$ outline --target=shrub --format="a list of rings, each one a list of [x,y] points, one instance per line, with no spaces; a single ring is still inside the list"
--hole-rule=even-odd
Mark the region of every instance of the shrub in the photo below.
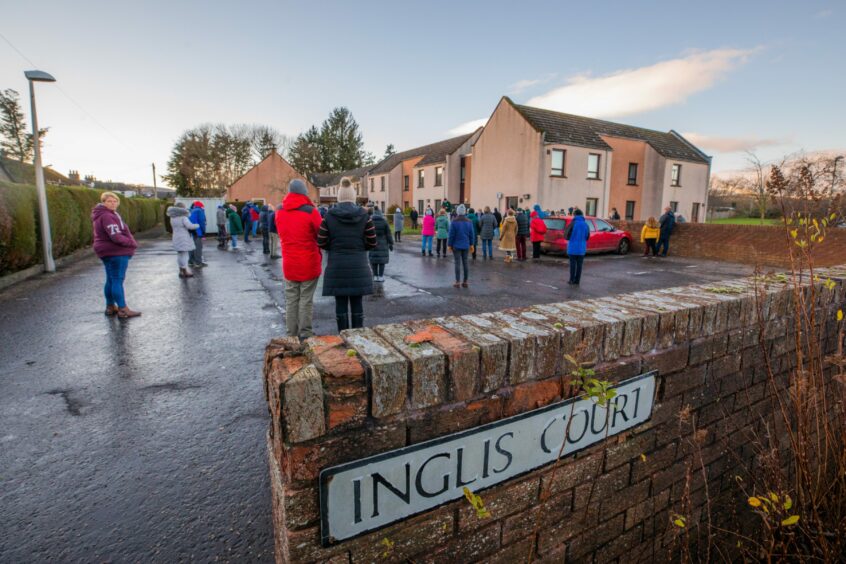
[[[41,262],[40,235],[36,189],[30,185],[0,183],[0,275],[17,271]],[[92,208],[98,204],[101,191],[78,187],[47,186],[48,210],[50,217],[54,257],[58,258],[91,244],[93,239],[93,231],[90,217]],[[163,216],[161,200],[121,198],[120,214],[133,233],[150,229],[160,223]]]

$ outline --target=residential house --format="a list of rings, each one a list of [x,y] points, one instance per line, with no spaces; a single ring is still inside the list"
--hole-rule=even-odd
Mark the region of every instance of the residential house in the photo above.
[[[675,131],[663,132],[516,104],[503,96],[472,148],[473,205],[501,208],[533,206],[536,202],[546,209],[559,210],[577,206],[589,215],[608,216],[614,206],[624,218],[639,220],[660,215],[663,207],[670,206],[691,221],[704,220],[710,169],[710,158]]]
[[[225,198],[229,201],[244,201],[260,199],[275,205],[280,204],[287,193],[288,183],[295,178],[303,179],[306,183],[312,201],[317,202],[319,198],[318,189],[307,179],[293,168],[276,150],[272,150],[270,154],[234,182],[227,190]]]
[[[362,187],[363,179],[373,165],[350,170],[333,173],[315,173],[309,176],[309,180],[318,188],[320,196],[320,203],[329,204],[337,202],[337,196],[341,178],[347,177],[351,180],[352,184],[355,189],[359,203],[366,203],[368,198]]]
[[[404,208],[417,207],[421,214],[426,206],[439,207],[443,200],[457,201],[461,194],[461,162],[469,153],[471,145],[481,132],[481,128],[475,132],[397,153],[386,158],[372,168],[364,178],[364,187],[370,200],[384,210],[396,205]],[[469,192],[469,177],[465,177],[465,191]]]

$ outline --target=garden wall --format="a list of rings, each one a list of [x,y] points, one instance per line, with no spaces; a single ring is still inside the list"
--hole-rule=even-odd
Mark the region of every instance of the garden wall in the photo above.
[[[788,237],[784,227],[770,226],[728,225],[697,223],[684,223],[676,225],[670,241],[670,254],[675,256],[719,260],[765,266],[788,267]],[[832,227],[828,229],[824,242],[816,246],[814,252],[815,264],[819,266],[830,266],[846,263],[846,229]],[[612,223],[620,229],[628,230],[633,236],[633,252],[643,252],[643,246],[640,242],[640,235],[644,222],[617,221]]]
[[[37,196],[35,186],[0,182],[0,275],[12,273],[42,262],[42,257]],[[93,240],[92,223],[90,217],[92,208],[99,203],[101,191],[80,187],[47,186],[48,211],[50,216],[54,258],[60,258],[91,244]],[[134,233],[149,229],[159,224],[163,219],[162,202],[158,200],[121,198],[120,215]]]
[[[687,531],[695,531],[709,499],[720,516],[748,510],[745,497],[738,496],[736,476],[754,455],[748,432],[759,429],[771,408],[763,359],[765,350],[779,381],[785,382],[795,342],[791,337],[792,294],[784,283],[772,280],[767,287],[749,277],[708,285],[672,288],[592,300],[542,305],[493,313],[345,330],[341,336],[312,337],[302,348],[294,339],[273,339],[265,351],[264,376],[271,423],[267,438],[277,562],[526,562],[530,554],[542,561],[664,561],[671,557],[680,531],[671,518],[677,511],[687,516]],[[597,377],[615,382],[657,370],[656,394],[651,419],[600,444],[478,492],[490,516],[481,518],[468,500],[462,498],[348,540],[321,545],[319,474],[325,468],[446,436],[552,404],[572,394],[565,355],[579,354],[596,367]],[[819,272],[835,283],[815,282],[821,331],[827,351],[836,348],[836,310],[843,303],[846,266]],[[699,431],[688,431],[693,420]],[[756,321],[759,303],[762,325]]]

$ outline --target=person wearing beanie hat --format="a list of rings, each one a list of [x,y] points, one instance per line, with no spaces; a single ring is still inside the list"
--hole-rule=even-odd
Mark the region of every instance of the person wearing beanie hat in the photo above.
[[[466,215],[466,207],[462,204],[456,207],[456,219],[450,224],[447,242],[448,249],[453,253],[454,261],[455,282],[454,287],[462,287],[467,288],[469,275],[468,266],[468,255],[474,251],[475,235],[475,229],[471,221]],[[462,276],[462,266],[463,268],[463,279]]]
[[[204,206],[201,201],[194,201],[191,206],[189,220],[193,223],[199,225],[197,229],[189,232],[193,238],[195,246],[190,255],[190,265],[198,268],[208,266],[204,261],[203,252],[203,239],[206,233],[207,224]]]
[[[564,237],[568,242],[567,247],[567,252],[570,271],[570,278],[567,284],[574,285],[579,285],[582,273],[583,262],[586,253],[587,243],[590,235],[590,231],[581,210],[577,208],[574,211],[574,216],[565,230]]]
[[[317,245],[329,253],[323,284],[323,296],[334,296],[336,308],[336,319],[339,332],[349,328],[364,327],[363,295],[373,294],[373,276],[368,259],[368,251],[376,248],[377,242],[375,226],[367,212],[355,203],[355,191],[349,178],[343,177],[338,192],[338,204],[328,211],[322,221],[318,234]]]
[[[272,215],[279,242],[278,248],[270,248],[271,255],[281,251],[282,263],[282,272],[285,283],[285,300],[286,330],[288,336],[303,339],[313,336],[312,322],[313,318],[313,298],[322,270],[322,254],[317,245],[317,236],[322,217],[316,207],[308,197],[306,185],[301,179],[293,179],[288,186],[288,192],[279,208]]]
[[[238,213],[237,208],[234,204],[230,204],[229,208],[226,210],[227,226],[227,230],[232,243],[232,249],[237,251],[237,236],[244,233],[243,224],[241,218]]]
[[[226,224],[227,220],[226,213],[226,208],[224,204],[218,204],[216,211],[216,222],[218,231],[217,235],[218,241],[218,249],[226,249],[227,243],[227,235]]]

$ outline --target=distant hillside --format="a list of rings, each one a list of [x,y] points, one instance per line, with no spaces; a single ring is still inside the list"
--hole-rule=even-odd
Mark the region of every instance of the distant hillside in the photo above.
[[[26,163],[22,163],[18,160],[12,159],[6,156],[0,156],[0,180],[5,180],[4,176],[8,175],[11,182],[31,185],[35,183],[34,165]],[[66,177],[50,168],[46,167],[44,169],[45,182],[59,184],[70,184],[70,180]]]

